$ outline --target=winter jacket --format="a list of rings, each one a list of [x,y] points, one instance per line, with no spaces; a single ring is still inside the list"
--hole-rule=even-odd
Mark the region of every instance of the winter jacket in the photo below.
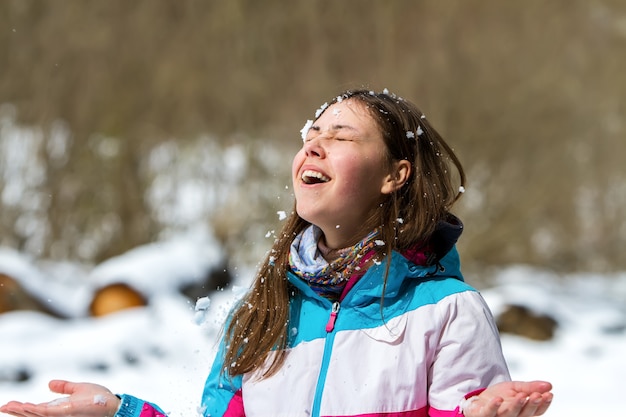
[[[299,278],[291,274],[287,277],[296,289],[290,305],[288,353],[285,362],[275,375],[259,380],[259,372],[227,378],[228,364],[223,364],[223,344],[220,348],[204,387],[202,406],[204,416],[253,417],[329,416],[444,417],[461,415],[458,407],[463,398],[492,384],[510,379],[494,321],[486,304],[478,292],[462,281],[457,250],[453,247],[437,262],[427,266],[417,266],[399,253],[393,252],[387,285],[382,299],[386,264],[373,265],[338,304],[317,295]],[[124,399],[136,413],[118,412],[117,417],[151,417],[157,415],[152,405],[125,394]]]

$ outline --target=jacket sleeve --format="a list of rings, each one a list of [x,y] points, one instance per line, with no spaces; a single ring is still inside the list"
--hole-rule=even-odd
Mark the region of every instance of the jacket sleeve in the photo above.
[[[496,383],[510,380],[509,372],[502,351],[498,331],[490,310],[480,294],[476,291],[465,291],[445,297],[439,304],[437,318],[441,332],[433,342],[433,355],[429,375],[429,415],[433,417],[449,417],[460,416],[459,404],[466,398],[475,395],[485,388]]]
[[[202,413],[204,417],[245,417],[241,387],[242,377],[238,376],[230,379],[224,369],[223,358],[223,340],[205,384],[202,399]],[[120,395],[121,401],[120,407],[114,417],[165,417],[168,415],[154,404],[148,402],[128,394]]]
[[[222,340],[204,387],[202,399],[202,412],[204,417],[245,417],[242,394],[242,376],[230,377],[227,372],[227,368],[224,363],[224,341]]]
[[[127,394],[120,395],[121,403],[115,417],[166,417],[166,415],[158,406]]]

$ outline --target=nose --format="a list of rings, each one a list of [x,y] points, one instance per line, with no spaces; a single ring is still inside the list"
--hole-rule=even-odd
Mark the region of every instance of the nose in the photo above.
[[[323,146],[321,138],[318,136],[312,138],[305,141],[303,146],[305,153],[308,157],[312,157],[325,158],[325,150]]]

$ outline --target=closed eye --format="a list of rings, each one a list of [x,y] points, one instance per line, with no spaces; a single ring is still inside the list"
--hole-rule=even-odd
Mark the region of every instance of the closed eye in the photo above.
[[[348,131],[348,135],[350,132],[355,130],[353,127],[344,125],[333,125],[331,128],[332,133],[322,135],[321,139],[340,141],[340,142],[349,141],[355,141],[356,138],[346,137],[340,136],[342,137],[336,136],[341,131]],[[308,142],[320,136],[322,130],[320,126],[314,124],[310,126],[305,139],[305,142]]]
[[[305,142],[308,142],[318,137],[323,140],[332,140],[340,142],[354,141],[356,139],[343,137],[330,136],[330,137],[325,135],[321,136],[317,135],[307,135]]]

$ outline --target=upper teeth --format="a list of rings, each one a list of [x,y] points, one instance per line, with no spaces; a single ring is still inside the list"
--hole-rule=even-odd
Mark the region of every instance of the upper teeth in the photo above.
[[[306,170],[302,173],[302,177],[301,177],[304,182],[310,182],[310,180],[314,178],[323,182],[327,182],[331,179],[319,172],[311,170]]]

